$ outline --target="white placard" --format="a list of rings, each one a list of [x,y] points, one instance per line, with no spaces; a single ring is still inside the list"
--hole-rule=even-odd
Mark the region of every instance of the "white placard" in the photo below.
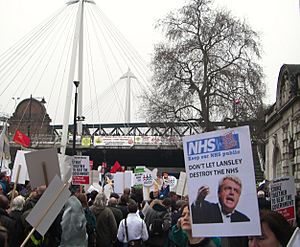
[[[89,184],[90,180],[89,176],[90,174],[90,165],[89,156],[73,156],[72,165],[72,184],[82,185],[85,184]]]
[[[180,172],[180,174],[177,185],[176,190],[176,194],[182,196],[184,196],[188,194],[188,189],[186,188],[188,188],[187,184],[186,173],[184,172]]]
[[[276,211],[282,214],[286,219],[288,221],[289,221],[292,226],[296,219],[295,199],[296,193],[294,178],[290,176],[287,176],[279,178],[273,180],[270,184],[271,211]]]
[[[194,236],[202,237],[221,236],[240,236],[261,235],[257,196],[251,143],[249,129],[248,125],[236,128],[220,130],[187,137],[183,137],[183,143],[189,194],[189,202],[191,211],[192,223],[192,231]]]
[[[16,182],[16,178],[17,172],[19,165],[21,165],[21,167],[19,175],[18,184],[25,184],[25,181],[30,179],[29,178],[29,177],[26,164],[25,155],[25,154],[30,152],[31,151],[27,151],[17,150],[16,156],[15,157],[13,169],[12,174],[11,181],[15,183]]]
[[[143,173],[134,173],[133,180],[133,185],[143,185],[142,179]]]
[[[38,231],[43,237],[55,219],[68,199],[71,193],[68,188],[68,184],[63,183],[58,176],[55,176],[48,187],[29,214],[26,219],[29,224],[36,228],[37,232]]]
[[[177,185],[177,181],[176,177],[172,176],[168,176],[168,180],[167,178],[164,182],[165,184],[170,186],[171,189],[172,187],[172,189],[176,187]]]
[[[116,172],[114,176],[114,192],[119,194],[123,194],[124,187],[125,185],[124,186],[125,181],[124,174],[123,172]]]
[[[125,188],[131,188],[133,184],[133,172],[131,171],[125,171],[124,174],[124,184]]]
[[[144,187],[151,187],[153,185],[154,181],[153,175],[152,172],[145,172],[144,174],[143,172],[142,178],[142,182]]]

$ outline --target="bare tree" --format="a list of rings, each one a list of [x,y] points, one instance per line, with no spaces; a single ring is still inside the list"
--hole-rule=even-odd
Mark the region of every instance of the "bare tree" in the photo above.
[[[167,41],[156,45],[152,62],[153,74],[153,87],[150,96],[145,97],[145,113],[149,121],[166,120],[172,121],[177,120],[185,121],[194,120],[204,122],[207,130],[213,129],[209,121],[219,121],[227,118],[232,119],[245,120],[255,117],[258,108],[262,105],[262,101],[265,91],[265,87],[262,81],[262,68],[257,62],[260,57],[260,51],[259,36],[245,22],[233,17],[229,11],[222,9],[214,9],[211,0],[192,0],[176,12],[172,12],[163,19],[159,21],[157,27],[162,28]]]

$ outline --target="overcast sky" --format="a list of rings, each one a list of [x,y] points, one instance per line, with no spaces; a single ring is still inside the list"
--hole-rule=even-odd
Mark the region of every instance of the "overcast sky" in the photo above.
[[[280,67],[285,63],[300,63],[300,25],[299,0],[253,0],[249,1],[243,0],[216,0],[215,4],[219,6],[225,7],[233,12],[233,14],[241,18],[245,18],[254,30],[260,33],[263,50],[262,59],[261,63],[264,69],[266,75],[265,80],[267,87],[267,103],[274,103],[275,99],[277,80]],[[149,62],[154,43],[157,43],[161,38],[159,30],[154,30],[154,24],[158,19],[163,17],[170,11],[181,7],[187,1],[183,0],[153,0],[149,1],[143,0],[96,0],[95,2],[135,48],[146,61]],[[39,24],[45,19],[63,6],[67,2],[64,0],[0,0],[0,54],[11,46],[15,42]]]

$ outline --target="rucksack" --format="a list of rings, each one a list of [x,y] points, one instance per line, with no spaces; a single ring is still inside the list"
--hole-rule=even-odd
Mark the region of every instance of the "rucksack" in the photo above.
[[[149,232],[150,236],[154,237],[157,236],[161,236],[163,233],[163,218],[154,218],[151,222],[149,226]]]

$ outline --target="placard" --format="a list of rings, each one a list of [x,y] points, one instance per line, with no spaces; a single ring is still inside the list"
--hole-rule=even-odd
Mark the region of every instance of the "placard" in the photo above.
[[[189,195],[189,201],[191,212],[193,236],[197,237],[228,236],[240,236],[261,235],[258,205],[252,152],[249,129],[248,126],[234,128],[209,132],[197,135],[184,137],[183,142],[186,172],[187,176]]]
[[[144,174],[143,172],[142,178],[142,182],[144,187],[151,187],[153,185],[154,181],[153,175],[152,172],[145,172]]]
[[[48,185],[56,175],[60,178],[61,178],[57,151],[56,149],[46,149],[42,150],[34,151],[27,153],[25,153],[25,158],[28,172],[30,180],[31,188],[35,188],[42,185]]]
[[[25,184],[25,181],[30,179],[29,178],[29,177],[26,164],[25,155],[25,154],[31,152],[29,151],[17,150],[16,156],[15,157],[13,169],[12,174],[11,181],[15,183],[16,182],[19,184]],[[17,170],[18,170],[19,165],[21,165],[20,173],[19,174],[19,178],[17,182],[16,180]]]
[[[29,214],[26,219],[29,224],[36,228],[37,232],[38,231],[43,237],[61,210],[71,194],[68,187],[68,183],[64,184],[57,175],[53,179],[48,187]]]
[[[292,224],[295,222],[296,218],[295,202],[296,190],[294,180],[294,178],[290,176],[287,176],[276,179],[274,179],[270,184],[271,211],[276,211],[282,214],[286,219],[288,221]]]
[[[89,160],[89,156],[73,156],[72,163],[72,184],[78,185],[89,184],[90,165]]]
[[[176,194],[181,196],[185,196],[188,195],[188,190],[186,174],[185,172],[180,172],[180,174],[177,185],[176,190]]]

